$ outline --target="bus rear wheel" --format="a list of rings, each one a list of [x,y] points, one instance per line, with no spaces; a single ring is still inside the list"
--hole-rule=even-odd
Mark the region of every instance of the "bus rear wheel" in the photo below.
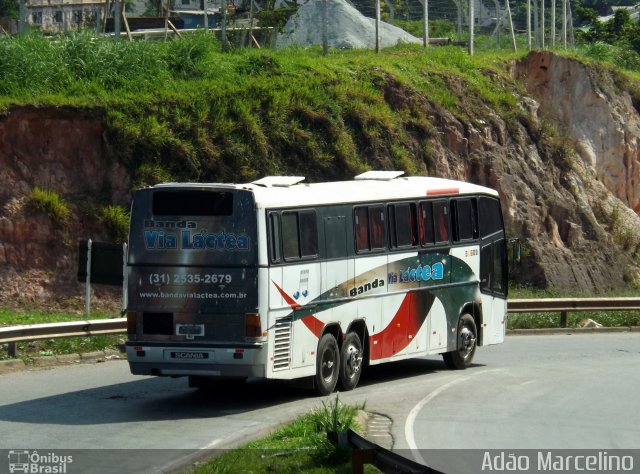
[[[461,370],[465,369],[471,365],[475,352],[477,344],[477,329],[473,317],[468,314],[463,314],[458,322],[457,339],[457,348],[455,351],[444,353],[443,358],[445,364],[449,369],[456,370]]]
[[[361,373],[363,357],[362,344],[358,335],[354,332],[349,332],[342,343],[340,358],[340,372],[339,376],[341,389],[347,391],[352,390],[357,386]]]
[[[318,345],[315,381],[315,391],[322,396],[331,394],[334,390],[338,381],[339,375],[340,358],[338,345],[336,339],[332,334],[326,333],[321,338]]]

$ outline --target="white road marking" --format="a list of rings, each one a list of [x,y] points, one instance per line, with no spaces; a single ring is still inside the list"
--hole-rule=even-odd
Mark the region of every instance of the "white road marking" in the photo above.
[[[413,425],[418,414],[425,405],[435,398],[441,393],[451,387],[459,383],[468,379],[468,377],[463,378],[457,378],[433,391],[414,406],[408,414],[405,424],[405,438],[412,452],[415,461],[426,466],[426,462],[419,452],[415,440],[413,433]]]
[[[217,438],[219,439],[215,439],[210,443],[202,448],[200,448],[204,450],[213,448],[215,446],[224,440],[221,438]]]
[[[457,378],[441,386],[432,392],[415,405],[408,414],[405,424],[405,438],[415,461],[424,465],[428,465],[421,455],[417,446],[413,433],[413,426],[418,414],[424,407],[426,405],[443,392],[453,386],[469,379],[469,378],[493,372],[503,371],[505,369],[491,369],[475,373],[469,376],[461,378]]]

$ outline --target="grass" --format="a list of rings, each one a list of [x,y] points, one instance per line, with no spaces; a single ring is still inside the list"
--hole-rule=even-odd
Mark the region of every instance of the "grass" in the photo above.
[[[109,349],[115,349],[124,342],[121,335],[101,336],[66,338],[17,343],[17,356],[28,362],[33,362],[34,357],[67,354],[78,354]],[[43,324],[50,323],[87,320],[83,313],[73,312],[21,311],[12,309],[0,309],[0,326]],[[114,313],[96,311],[91,313],[90,319],[107,319],[113,317]],[[6,345],[0,345],[0,360],[9,359]]]
[[[28,196],[28,206],[32,211],[37,213],[39,212],[47,214],[58,226],[63,226],[69,221],[70,211],[68,205],[55,191],[41,188],[36,186],[31,191]]]
[[[102,208],[100,212],[100,220],[105,229],[108,233],[113,243],[123,243],[127,241],[129,228],[129,212],[121,206],[114,205],[110,205]]]
[[[337,428],[339,432],[352,428],[357,429],[354,418],[360,408],[342,404],[337,394],[335,400],[298,418],[291,423],[263,438],[249,443],[235,450],[226,452],[194,470],[195,474],[230,473],[262,473],[267,472],[290,473],[351,473],[350,450],[345,447],[336,447],[328,441],[327,433]],[[371,466],[367,466],[366,472],[379,472]]]
[[[76,321],[87,320],[86,315],[78,311],[71,312],[33,311],[0,308],[0,326],[17,325],[43,324],[48,323]],[[89,319],[106,319],[118,316],[111,312],[99,311],[92,311]]]
[[[129,167],[137,185],[167,179],[199,181],[249,181],[261,175],[303,173],[309,180],[343,178],[372,166],[402,169],[410,173],[421,172],[428,148],[430,104],[450,110],[463,117],[491,107],[514,117],[520,113],[513,94],[501,81],[512,83],[501,64],[517,55],[488,53],[471,58],[459,47],[432,48],[427,52],[416,46],[397,46],[379,54],[369,51],[334,51],[323,57],[320,48],[291,48],[277,51],[237,49],[224,53],[216,41],[203,33],[190,35],[180,41],[114,41],[85,34],[72,34],[49,41],[36,34],[0,40],[0,107],[18,103],[48,106],[96,107],[104,111],[112,155]]]

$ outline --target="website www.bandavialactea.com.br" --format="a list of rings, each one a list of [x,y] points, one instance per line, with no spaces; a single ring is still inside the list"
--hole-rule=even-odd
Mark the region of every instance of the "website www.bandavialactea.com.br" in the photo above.
[[[142,299],[221,299],[243,299],[247,297],[247,293],[243,292],[216,293],[206,292],[140,292],[138,296]]]

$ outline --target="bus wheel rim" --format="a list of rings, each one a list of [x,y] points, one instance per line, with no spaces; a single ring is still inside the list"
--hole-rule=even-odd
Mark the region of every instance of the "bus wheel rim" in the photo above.
[[[347,351],[346,370],[346,374],[350,379],[356,376],[356,374],[360,371],[362,360],[362,356],[360,350],[354,345],[349,345]]]
[[[332,350],[327,350],[323,353],[322,364],[322,378],[326,381],[324,382],[329,382],[333,379],[335,370],[335,352]]]
[[[472,331],[468,327],[464,326],[460,334],[460,347],[459,351],[462,357],[466,359],[472,354],[475,347],[476,338]]]

